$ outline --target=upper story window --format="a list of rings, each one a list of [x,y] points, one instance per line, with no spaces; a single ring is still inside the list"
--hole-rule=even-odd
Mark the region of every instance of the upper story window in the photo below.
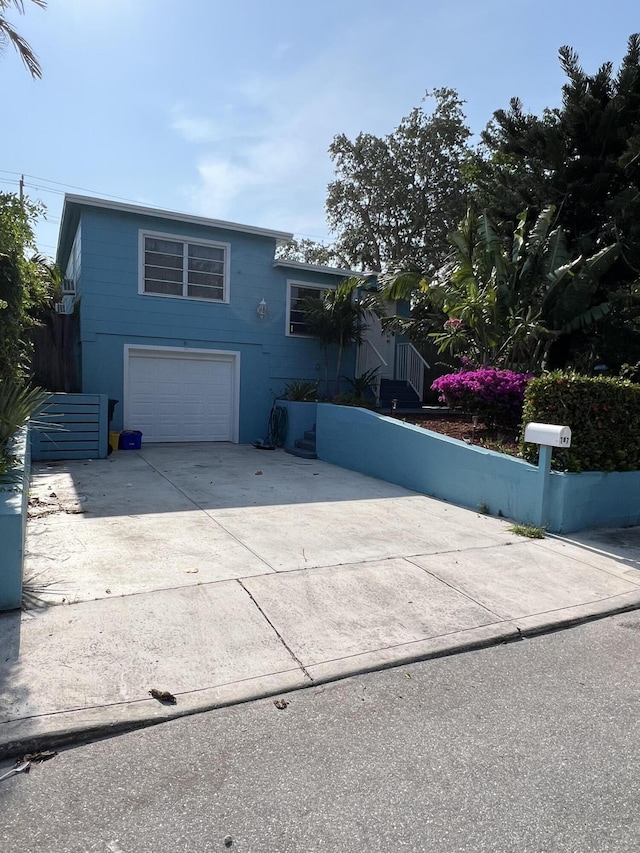
[[[305,321],[303,306],[305,298],[309,297],[321,300],[327,288],[320,287],[307,284],[289,282],[288,288],[287,329],[287,335],[292,336],[311,336]]]
[[[142,233],[141,238],[141,292],[148,294],[225,302],[228,301],[228,278],[229,248],[228,244],[189,240],[162,234]]]

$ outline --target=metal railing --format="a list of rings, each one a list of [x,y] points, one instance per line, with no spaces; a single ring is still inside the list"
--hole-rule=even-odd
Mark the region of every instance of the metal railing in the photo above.
[[[395,379],[406,381],[413,389],[422,403],[424,392],[424,371],[431,367],[412,344],[408,343],[400,343],[396,345],[396,364]]]

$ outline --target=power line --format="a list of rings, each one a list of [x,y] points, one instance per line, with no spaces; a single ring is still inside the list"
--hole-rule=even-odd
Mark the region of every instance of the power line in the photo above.
[[[61,196],[65,195],[66,190],[78,190],[102,198],[107,198],[135,204],[141,204],[140,200],[129,198],[107,193],[103,193],[97,190],[86,188],[28,174],[22,174],[18,172],[0,169],[0,174],[15,175],[16,179],[10,180],[0,178],[0,183],[19,185],[21,178],[29,178],[36,181],[54,185],[50,187],[25,182],[24,186],[37,191]],[[296,237],[310,239],[325,245],[330,245],[331,238],[325,235],[321,236],[296,232]],[[60,219],[46,219],[45,221],[51,224],[60,224]],[[58,189],[54,187],[62,187],[65,189]]]
[[[83,187],[67,184],[49,179],[31,175],[26,175],[24,176],[33,179],[31,180],[41,181],[70,189],[79,190],[83,192],[87,192],[100,197],[108,198],[133,203],[140,203],[138,199],[127,198],[112,194],[99,192],[99,191]],[[64,191],[57,190],[60,194],[64,194]],[[57,192],[53,189],[50,189],[51,192]]]
[[[56,189],[55,188],[43,187],[30,183],[26,183],[25,186],[38,191],[39,192],[45,192],[63,196],[65,195],[65,191]]]
[[[42,177],[24,173],[24,177],[35,181],[42,182],[65,188],[62,190],[57,190],[53,187],[42,187],[31,184],[25,184],[29,187],[43,191],[64,195],[66,189],[80,190],[101,197],[114,199],[132,203],[140,203],[138,199],[127,198],[112,194],[100,192],[96,190],[69,184]],[[17,175],[16,182],[17,184],[22,173],[7,170],[0,169],[0,173],[10,175]]]

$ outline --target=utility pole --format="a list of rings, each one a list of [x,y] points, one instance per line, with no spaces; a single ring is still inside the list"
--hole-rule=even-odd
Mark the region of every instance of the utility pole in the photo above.
[[[23,201],[24,195],[24,175],[21,175],[19,183],[19,196],[21,201]]]

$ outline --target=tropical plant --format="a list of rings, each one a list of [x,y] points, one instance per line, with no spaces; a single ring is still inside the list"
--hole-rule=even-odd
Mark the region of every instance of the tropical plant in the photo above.
[[[370,409],[376,409],[376,401],[370,397],[361,396],[353,392],[346,392],[334,396],[331,402],[336,405],[349,406]]]
[[[355,395],[359,398],[366,398],[367,394],[375,394],[379,383],[379,367],[373,367],[361,373],[359,376],[351,378],[347,377],[342,377],[351,387]]]
[[[6,475],[12,466],[14,461],[11,449],[11,443],[19,430],[26,425],[33,414],[43,407],[48,397],[47,393],[38,388],[31,388],[7,378],[0,380],[0,476]]]
[[[16,9],[19,14],[24,14],[25,10],[24,0],[0,0],[0,52],[9,42],[14,46],[29,72],[35,78],[42,78],[42,71],[39,62],[26,40],[16,32],[6,19],[4,13],[12,7]],[[31,0],[35,5],[44,9],[47,5],[47,0]]]
[[[391,299],[406,298],[418,291],[431,308],[432,314],[420,321],[440,353],[465,357],[479,365],[491,365],[527,371],[545,369],[552,345],[561,337],[594,324],[607,315],[609,303],[598,301],[600,279],[611,267],[621,252],[620,244],[608,245],[589,258],[570,256],[564,231],[558,227],[552,229],[554,207],[548,205],[530,226],[526,210],[518,216],[517,225],[507,245],[487,211],[478,216],[471,208],[450,240],[453,249],[447,261],[430,277],[407,271],[386,277],[383,282],[385,295]],[[391,324],[403,331],[411,331],[412,321],[394,317]]]
[[[286,386],[286,399],[291,401],[306,402],[314,401],[317,399],[318,387],[318,383],[311,381],[298,380],[290,382]]]
[[[324,355],[327,396],[329,396],[328,375],[329,351],[332,346],[337,347],[335,385],[335,394],[339,394],[339,387],[344,350],[350,345],[361,342],[363,332],[366,326],[366,316],[369,311],[380,311],[380,304],[376,293],[368,292],[361,296],[356,294],[365,282],[364,278],[352,277],[345,280],[335,289],[327,289],[320,298],[308,296],[301,300],[301,304],[308,332],[319,341]]]

